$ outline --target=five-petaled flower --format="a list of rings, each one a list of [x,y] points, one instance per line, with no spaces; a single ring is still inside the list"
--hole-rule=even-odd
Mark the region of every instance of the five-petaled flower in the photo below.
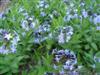
[[[9,33],[4,35],[4,39],[10,40],[13,36]]]

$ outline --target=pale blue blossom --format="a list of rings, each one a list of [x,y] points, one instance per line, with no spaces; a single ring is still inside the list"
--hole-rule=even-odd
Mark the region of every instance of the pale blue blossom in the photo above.
[[[49,38],[53,38],[53,34],[51,33],[49,33],[48,36]]]
[[[27,20],[22,20],[21,24],[22,28],[26,30],[27,31],[29,31],[28,22]]]
[[[2,18],[4,13],[2,12],[0,12],[0,20]]]
[[[46,13],[44,12],[40,12],[40,16],[45,17],[46,15]]]
[[[97,25],[96,30],[100,30],[100,26],[98,26]]]
[[[18,50],[16,50],[16,45],[13,44],[11,45],[10,46],[11,51],[9,52],[14,53]]]
[[[85,18],[89,17],[88,16],[88,14],[86,10],[84,8],[82,11],[82,16]]]
[[[65,75],[65,72],[63,68],[60,72],[59,70],[59,74],[61,75]]]
[[[78,9],[74,9],[74,13],[77,13],[78,11]]]
[[[4,39],[8,40],[9,41],[12,37],[13,36],[9,33],[5,33],[7,34],[4,34]]]
[[[39,5],[37,5],[37,8],[48,8],[49,6],[49,4],[44,0],[40,0],[39,3]]]
[[[34,15],[33,17],[29,17],[28,19],[29,21],[33,21]]]
[[[20,7],[18,11],[20,13],[24,11],[25,11],[24,7]]]
[[[71,38],[71,36],[67,36],[66,39],[66,43],[67,41],[68,43]]]
[[[74,34],[73,33],[71,30],[70,32],[66,33],[66,36],[70,36]]]
[[[73,17],[73,15],[69,14],[70,15],[66,15],[64,18],[65,23],[66,22],[71,20]]]
[[[61,32],[59,36],[58,37],[58,43],[63,44],[65,42],[64,37],[64,33]]]
[[[78,18],[78,14],[76,12],[73,16],[73,18]]]
[[[70,3],[70,7],[74,7],[74,3]]]
[[[70,71],[72,72],[68,72],[68,75],[80,75],[79,72],[75,71]]]
[[[80,6],[84,6],[85,4],[86,3],[82,2],[81,1]]]
[[[30,24],[30,28],[35,28],[36,24],[37,23],[33,22]]]
[[[40,42],[39,38],[34,38],[34,43],[35,43],[39,44]]]
[[[53,19],[54,18],[53,14],[49,14],[50,18]]]
[[[53,68],[57,70],[58,68],[58,66],[54,64],[53,67]]]
[[[98,57],[94,56],[94,61],[100,63],[100,57]]]
[[[5,49],[5,46],[3,44],[0,48],[0,54],[8,54],[9,52],[9,50]]]
[[[22,15],[26,17],[25,18],[26,20],[29,16],[30,15],[26,12],[22,13]]]
[[[96,16],[93,20],[94,24],[96,24],[100,23],[100,15]]]

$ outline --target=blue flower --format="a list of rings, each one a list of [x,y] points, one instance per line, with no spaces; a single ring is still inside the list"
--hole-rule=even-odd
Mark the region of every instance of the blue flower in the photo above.
[[[97,25],[96,30],[100,30],[100,26],[98,26]]]
[[[59,36],[58,37],[58,43],[63,44],[65,42],[64,37],[64,33],[61,32]]]
[[[4,36],[4,40],[5,39],[9,41],[13,36],[9,33],[7,35],[7,32]]]
[[[41,16],[43,17],[47,15],[46,14],[45,12],[41,12],[40,15]]]
[[[8,54],[9,52],[9,50],[5,49],[5,46],[3,44],[0,48],[0,54]]]
[[[82,15],[84,18],[88,17],[88,14],[85,9],[84,10],[83,8]]]
[[[28,21],[26,20],[22,20],[21,24],[22,28],[26,30],[27,32],[29,30],[28,23]]]
[[[93,24],[97,24],[100,23],[100,15],[99,15],[95,17],[93,21],[95,23]]]

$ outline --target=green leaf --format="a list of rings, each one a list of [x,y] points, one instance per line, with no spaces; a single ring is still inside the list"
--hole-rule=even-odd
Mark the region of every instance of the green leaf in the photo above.
[[[86,38],[87,42],[90,42],[91,44],[92,40],[92,37],[87,36]]]
[[[90,47],[88,43],[86,46],[85,44],[85,49],[89,49]]]
[[[96,71],[96,72],[100,72],[100,63],[96,63],[96,69],[95,67]]]
[[[93,55],[86,53],[85,54],[84,59],[88,62],[86,63],[93,64],[94,63],[93,59]]]
[[[96,50],[98,50],[97,45],[95,43],[91,43],[92,48]]]
[[[97,57],[100,57],[100,52],[98,52],[94,55]]]
[[[2,68],[1,70],[0,68],[0,75],[10,71],[10,68],[7,66],[3,67]]]

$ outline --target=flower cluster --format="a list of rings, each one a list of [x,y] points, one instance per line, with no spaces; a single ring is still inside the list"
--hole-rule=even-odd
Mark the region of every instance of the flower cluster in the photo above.
[[[17,42],[20,40],[18,34],[16,32],[12,33],[9,32],[9,31],[2,29],[0,29],[0,39],[3,44],[0,46],[0,54],[4,54],[15,53],[16,51]]]
[[[21,26],[25,31],[29,31],[30,29],[34,29],[38,21],[33,19],[35,18],[33,17],[28,17],[27,19],[23,20],[22,19]]]
[[[9,24],[19,23],[18,24],[17,26],[12,25],[11,29],[12,28],[15,28],[16,30],[16,31],[12,30],[12,29],[10,30],[0,29],[0,54],[5,54],[14,53],[17,51],[17,44],[19,48],[18,49],[22,49],[19,47],[26,47],[27,44],[29,44],[25,50],[23,49],[25,52],[28,49],[30,51],[32,46],[32,49],[37,50],[38,48],[38,52],[42,47],[44,50],[49,51],[45,49],[47,49],[50,47],[52,51],[53,61],[52,59],[53,63],[52,65],[54,69],[58,71],[59,69],[59,74],[57,72],[57,74],[50,72],[45,73],[45,75],[75,75],[79,75],[77,71],[79,69],[83,66],[78,66],[76,54],[78,53],[75,53],[71,50],[69,49],[65,49],[60,50],[56,49],[54,49],[56,45],[56,48],[63,48],[62,45],[68,44],[67,48],[69,48],[72,44],[73,46],[73,50],[74,48],[78,50],[79,48],[79,55],[83,52],[84,55],[84,51],[87,52],[89,52],[84,50],[85,44],[87,49],[88,46],[90,51],[91,50],[92,50],[92,45],[95,49],[99,48],[97,43],[100,43],[98,42],[94,42],[99,40],[95,39],[93,39],[97,36],[93,36],[93,38],[91,38],[87,39],[87,37],[92,35],[93,34],[89,31],[92,31],[93,23],[96,27],[96,30],[100,30],[100,25],[99,27],[100,21],[100,14],[99,14],[94,11],[92,11],[94,5],[90,4],[92,5],[89,7],[87,7],[85,1],[80,1],[80,5],[77,5],[77,2],[76,2],[72,0],[63,0],[63,2],[58,1],[56,0],[58,3],[57,7],[56,4],[55,6],[56,2],[53,2],[54,0],[38,0],[35,7],[33,5],[32,8],[34,7],[34,9],[30,9],[33,11],[30,11],[26,10],[24,6],[19,6],[19,10],[17,14],[16,9],[15,11],[11,11],[11,15],[9,14],[6,16],[11,16],[11,18],[8,17],[8,18],[4,20],[6,21],[2,20],[8,25]],[[100,58],[96,56],[94,56],[94,61],[98,63],[99,61],[100,63]],[[51,41],[51,40],[54,42],[50,42],[52,44],[45,45],[48,41],[49,43],[48,39]],[[4,13],[1,13],[0,15],[0,19],[3,18],[1,19],[5,18],[3,17]],[[16,11],[17,17],[15,18],[16,15],[12,14]],[[28,42],[27,40],[28,32],[29,33]],[[72,37],[73,35],[75,31],[75,35],[73,38]],[[18,45],[18,41],[20,41],[19,44],[20,42],[22,43]],[[92,40],[94,44],[89,44],[91,43],[90,40],[91,42]],[[17,29],[16,27],[19,25],[18,30],[18,32]],[[80,27],[83,27],[80,29],[78,30],[76,30]],[[71,40],[71,37],[72,39],[71,43],[68,42]],[[92,30],[88,30],[84,31],[86,29],[90,29]],[[25,37],[25,39],[23,40],[19,40],[22,39]],[[81,59],[84,59],[85,60],[85,56]],[[24,44],[25,43],[25,46],[21,46]],[[33,46],[37,45],[36,48]],[[59,3],[62,3],[62,4],[59,5]],[[81,32],[81,31],[82,28],[83,32]],[[84,61],[84,62],[88,62],[89,61]],[[95,64],[92,66],[95,67]],[[16,33],[19,32],[20,34]],[[87,40],[89,40],[89,41],[88,43]],[[26,8],[28,8],[27,5]],[[20,21],[20,25],[19,22],[19,20]],[[9,28],[11,27],[9,26],[8,26]],[[18,37],[21,36],[21,38]],[[98,38],[100,36],[96,37]],[[42,42],[43,43],[43,47],[42,44]],[[31,53],[28,54],[31,55]],[[32,54],[33,56],[35,55],[33,54]],[[43,56],[45,56],[44,53]],[[77,25],[79,26],[74,26]],[[23,41],[24,41],[26,42],[22,42]],[[95,4],[94,2],[93,4]],[[96,34],[98,35],[100,34]],[[30,42],[31,40],[31,44]],[[89,48],[91,47],[91,49]],[[83,63],[83,61],[81,62]],[[95,0],[94,1],[95,3]],[[53,7],[50,7],[51,6]],[[59,7],[59,10],[58,8]],[[64,11],[66,12],[63,12]],[[16,20],[16,23],[15,21]],[[73,28],[74,27],[76,28]],[[42,52],[41,53],[42,55]]]
[[[73,51],[67,49],[63,50],[61,50],[53,49],[52,54],[54,57],[53,61],[54,59],[54,67],[53,65],[54,69],[58,70],[56,69],[59,69],[60,65],[59,67],[58,63],[62,63],[62,69],[58,72],[62,75],[66,75],[64,74],[72,75],[69,73],[77,73],[76,70],[75,64],[76,65],[77,64],[77,60],[76,55]]]
[[[37,39],[41,42],[47,39],[48,37],[49,39],[48,34],[50,31],[50,25],[46,20],[44,23],[40,25],[34,33],[35,39]]]
[[[42,8],[40,9],[47,8],[49,7],[49,4],[45,1],[47,0],[40,0],[38,5],[37,8]]]
[[[23,35],[25,35],[26,34],[26,31],[30,31],[30,30],[33,31],[33,34],[32,34],[34,39],[34,41],[33,41],[34,43],[39,43],[47,39],[48,37],[47,37],[48,35],[47,34],[48,34],[48,32],[50,32],[50,23],[49,23],[50,20],[47,21],[46,20],[45,21],[39,24],[39,22],[38,19],[35,18],[34,14],[33,16],[31,16],[26,12],[26,10],[22,7],[19,9],[19,13],[21,13],[25,17],[25,19],[22,19],[22,21],[21,21],[21,27],[22,27],[22,29],[24,29],[25,30],[25,32],[22,32]],[[41,6],[39,7],[40,9],[44,8],[45,5],[46,5],[46,2],[45,1],[42,1],[42,0],[40,1],[39,6]],[[45,16],[45,13],[43,11],[41,11],[40,16]],[[40,7],[41,7],[41,8]]]
[[[62,44],[66,42],[70,42],[68,41],[70,40],[72,35],[73,35],[73,28],[70,26],[66,26],[65,28],[64,26],[62,30],[60,30],[60,34],[58,36],[58,43],[61,44],[62,42]]]

